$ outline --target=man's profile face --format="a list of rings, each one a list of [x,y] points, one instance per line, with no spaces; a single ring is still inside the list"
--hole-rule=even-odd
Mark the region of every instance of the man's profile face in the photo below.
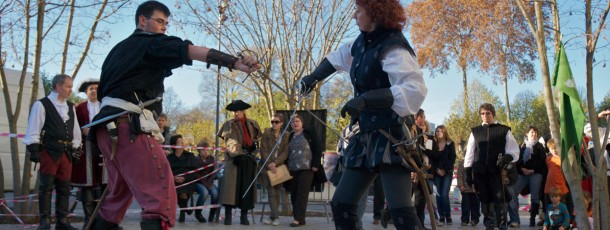
[[[55,90],[61,98],[65,99],[69,98],[72,92],[73,82],[74,81],[70,78],[66,78],[62,84],[58,84],[55,89]]]
[[[156,33],[160,33],[165,34],[167,30],[167,27],[169,23],[168,18],[164,13],[158,10],[154,10],[150,17],[145,17],[147,16],[141,15],[139,17],[139,28],[145,31],[146,32]]]
[[[94,102],[98,100],[97,95],[98,84],[92,84],[88,86],[86,90],[86,93],[88,100]]]

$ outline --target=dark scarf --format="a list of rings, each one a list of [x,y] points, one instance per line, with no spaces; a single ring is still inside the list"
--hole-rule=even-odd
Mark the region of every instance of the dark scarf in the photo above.
[[[246,123],[247,119],[247,117],[245,113],[242,119],[237,119],[241,124],[243,134],[242,146],[245,147],[251,147],[253,144],[252,140],[250,136],[248,128]]]

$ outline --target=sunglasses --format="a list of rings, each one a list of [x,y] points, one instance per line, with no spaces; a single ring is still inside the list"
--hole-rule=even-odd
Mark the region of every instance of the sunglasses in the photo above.
[[[280,121],[271,121],[272,124],[279,124],[283,122]]]

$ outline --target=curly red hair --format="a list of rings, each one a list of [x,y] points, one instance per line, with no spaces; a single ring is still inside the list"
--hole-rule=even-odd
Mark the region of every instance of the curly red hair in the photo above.
[[[361,7],[365,8],[371,20],[381,27],[391,29],[401,30],[404,28],[406,21],[406,14],[404,9],[398,0],[356,0],[356,4]]]

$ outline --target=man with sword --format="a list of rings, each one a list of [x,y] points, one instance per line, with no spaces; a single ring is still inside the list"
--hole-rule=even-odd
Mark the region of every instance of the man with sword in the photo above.
[[[375,0],[356,0],[356,11],[353,16],[362,33],[354,42],[346,44],[328,55],[312,73],[300,80],[301,94],[307,94],[321,81],[338,70],[348,72],[354,89],[355,97],[348,101],[341,111],[342,116],[351,115],[352,124],[358,122],[361,132],[351,137],[345,151],[345,169],[332,201],[332,208],[336,229],[360,229],[357,213],[357,203],[377,175],[381,176],[384,192],[394,224],[397,229],[422,229],[422,225],[417,217],[411,198],[412,188],[411,173],[413,169],[408,165],[407,160],[399,155],[393,141],[408,139],[409,134],[404,129],[404,117],[414,114],[418,111],[427,93],[427,89],[415,57],[415,53],[402,33],[406,18],[404,10],[398,0],[393,0],[380,2]]]
[[[194,45],[189,41],[177,37],[165,35],[171,11],[163,4],[156,1],[146,1],[137,8],[135,17],[136,29],[130,36],[116,45],[110,52],[103,63],[98,95],[102,103],[100,112],[94,119],[92,133],[103,154],[109,178],[106,197],[101,202],[98,214],[95,219],[94,229],[117,229],[134,197],[142,208],[140,225],[142,229],[168,229],[175,224],[177,202],[172,173],[167,160],[159,142],[162,138],[155,120],[162,110],[162,103],[154,99],[161,96],[164,90],[164,79],[172,75],[172,69],[191,64],[195,60],[212,64],[249,73],[261,67],[257,61],[248,56],[240,58],[212,49]]]
[[[507,189],[508,184],[507,181],[506,166],[510,163],[516,162],[519,158],[519,147],[511,131],[510,127],[499,124],[495,119],[496,112],[494,106],[488,103],[485,103],[480,106],[479,111],[482,121],[481,125],[473,128],[468,140],[464,160],[464,164],[466,181],[470,186],[474,185],[477,195],[483,205],[484,223],[487,230],[492,229],[496,226],[502,229],[507,229],[507,212],[506,205],[510,201],[511,197]]]

